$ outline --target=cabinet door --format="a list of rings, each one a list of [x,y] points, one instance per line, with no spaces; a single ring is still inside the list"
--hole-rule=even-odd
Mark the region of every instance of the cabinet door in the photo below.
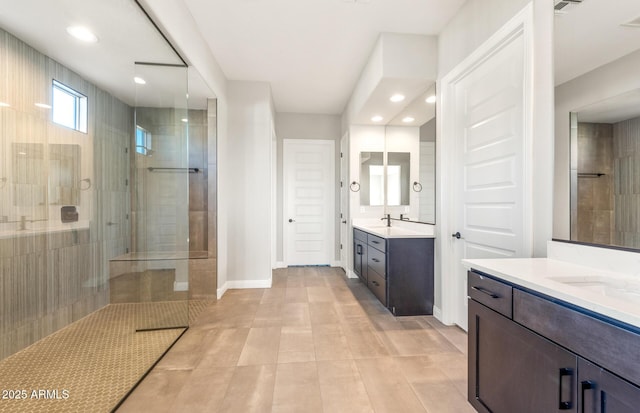
[[[579,359],[578,369],[579,375],[579,386],[581,394],[580,399],[580,413],[637,413],[640,409],[640,388],[633,385],[623,380],[603,369],[583,359]]]
[[[367,283],[367,244],[360,240],[354,240],[354,271],[360,278],[363,282]]]
[[[577,389],[576,374],[577,360],[576,356],[492,310],[473,300],[469,300],[469,383],[468,394],[470,403],[480,412],[493,413],[526,413],[577,412],[577,407],[575,402]]]

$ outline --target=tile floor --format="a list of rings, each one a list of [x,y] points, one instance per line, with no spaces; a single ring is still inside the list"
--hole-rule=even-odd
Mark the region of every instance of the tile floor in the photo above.
[[[393,317],[358,280],[348,280],[341,269],[301,267],[275,270],[272,289],[229,290],[221,300],[205,309],[195,323],[122,405],[118,412],[332,412],[454,413],[475,412],[466,400],[466,334],[456,327],[446,327],[432,317]]]

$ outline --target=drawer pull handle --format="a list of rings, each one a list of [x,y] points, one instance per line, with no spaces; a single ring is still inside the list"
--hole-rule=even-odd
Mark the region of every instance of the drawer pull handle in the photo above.
[[[495,299],[500,298],[500,296],[484,288],[475,286],[471,286],[472,289],[482,293],[490,296],[490,297]]]
[[[572,410],[573,404],[571,398],[571,384],[569,387],[569,400],[564,402],[563,397],[563,389],[564,377],[573,378],[573,369],[569,368],[560,368],[559,371],[559,410]]]
[[[370,241],[375,244],[380,244],[380,242],[375,240]]]
[[[375,281],[372,281],[372,284],[377,287],[379,286],[379,283]]]
[[[377,263],[381,261],[375,258],[372,258],[372,261],[377,262]]]
[[[362,245],[358,244],[356,247],[356,254],[358,255],[362,255]]]
[[[581,382],[581,413],[585,413],[585,393],[587,390],[591,390],[596,388],[596,383],[592,381],[587,380]]]

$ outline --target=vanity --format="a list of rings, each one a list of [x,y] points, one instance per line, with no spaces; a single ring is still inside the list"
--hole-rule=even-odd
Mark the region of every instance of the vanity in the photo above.
[[[638,274],[620,273],[606,269],[550,258],[492,259],[463,260],[468,269],[468,304],[469,326],[468,334],[469,372],[468,399],[478,412],[516,412],[523,413],[567,411],[572,412],[637,412],[640,405],[640,278]],[[630,258],[629,262],[637,264],[638,258]]]
[[[433,314],[434,280],[434,237],[431,231],[417,231],[405,227],[374,225],[354,225],[353,236],[354,272],[386,308],[395,316],[428,315]]]

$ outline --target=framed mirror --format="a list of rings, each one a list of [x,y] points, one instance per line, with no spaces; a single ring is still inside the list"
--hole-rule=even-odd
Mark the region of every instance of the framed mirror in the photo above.
[[[554,215],[554,237],[583,243],[640,249],[640,150],[640,24],[640,10],[636,1],[619,1],[614,8],[605,0],[590,0],[564,8],[555,16],[556,138],[556,201]]]

